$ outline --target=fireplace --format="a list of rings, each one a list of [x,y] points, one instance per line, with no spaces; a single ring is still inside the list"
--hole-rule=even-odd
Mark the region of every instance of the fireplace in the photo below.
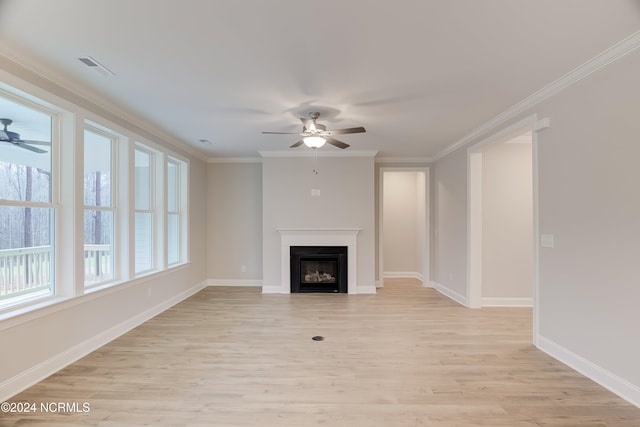
[[[291,293],[317,292],[332,293],[347,293],[347,256],[348,250],[347,246],[290,246]]]
[[[280,228],[276,231],[281,235],[280,270],[280,283],[272,285],[263,284],[263,293],[275,293],[288,294],[292,292],[291,277],[291,247],[300,246],[312,247],[329,246],[347,246],[346,266],[345,271],[348,279],[344,282],[348,294],[358,294],[358,255],[357,250],[358,234],[362,229],[354,228]]]

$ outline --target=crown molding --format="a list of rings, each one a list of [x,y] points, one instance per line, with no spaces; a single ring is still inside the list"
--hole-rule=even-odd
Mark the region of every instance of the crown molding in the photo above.
[[[101,94],[71,79],[49,65],[33,57],[29,57],[18,51],[17,47],[6,44],[0,48],[0,61],[5,63],[3,67],[5,71],[28,83],[36,86],[56,96],[61,98],[77,107],[98,115],[103,119],[125,128],[131,132],[155,142],[161,142],[190,155],[196,158],[203,158],[203,153],[181,140],[159,128],[152,123],[126,108],[107,99]],[[51,91],[48,85],[53,86],[56,92]],[[46,69],[46,74],[41,71]]]
[[[373,150],[361,150],[363,151],[351,150],[342,151],[306,150],[295,150],[287,151],[283,150],[277,151],[259,151],[259,153],[263,158],[268,157],[313,157],[317,155],[317,157],[374,157],[377,155],[377,151]]]
[[[217,163],[262,163],[262,158],[252,157],[230,157],[226,158],[222,157],[212,157],[207,159],[207,163],[212,163],[210,164]]]
[[[435,159],[432,157],[377,157],[375,161],[377,163],[397,163],[402,164],[409,163],[413,164],[417,163],[420,164],[429,163],[433,163]]]
[[[640,48],[640,32],[639,30],[571,71],[507,109],[446,148],[437,153],[433,160],[438,160],[496,128],[508,121],[513,119],[527,110],[532,108],[549,98],[564,90],[599,70],[633,52]]]

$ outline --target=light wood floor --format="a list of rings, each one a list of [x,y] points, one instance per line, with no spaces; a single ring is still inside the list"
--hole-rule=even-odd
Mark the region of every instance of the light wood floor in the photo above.
[[[640,426],[640,410],[531,346],[531,309],[465,309],[435,291],[412,283],[395,280],[375,295],[318,294],[262,295],[259,288],[208,288],[11,399],[12,402],[89,402],[91,412],[24,415],[0,415],[0,426],[44,425],[153,426],[381,426],[388,427],[401,426]],[[315,335],[323,336],[325,341],[312,341]]]

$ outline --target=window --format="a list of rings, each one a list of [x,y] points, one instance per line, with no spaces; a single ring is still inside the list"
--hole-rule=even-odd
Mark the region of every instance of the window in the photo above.
[[[134,199],[135,211],[134,216],[135,264],[135,273],[143,273],[154,269],[155,265],[154,238],[154,200],[153,196],[154,192],[154,154],[141,146],[137,146],[135,150],[134,167],[134,190],[135,194]]]
[[[131,281],[142,276],[188,262],[188,161],[151,141],[142,140],[132,132],[39,89],[35,89],[42,99],[0,81],[0,209],[0,312],[4,316],[16,308],[20,313],[24,309],[100,291],[102,286]],[[74,138],[79,125],[83,130],[83,138]],[[73,155],[81,149],[83,153],[82,162]],[[75,275],[81,268],[84,275]]]
[[[112,174],[115,142],[113,136],[87,125],[84,132],[84,255],[85,287],[113,280],[114,276],[114,222],[115,214],[113,206],[113,184],[114,174]]]
[[[20,302],[28,298],[52,294],[54,290],[54,234],[56,215],[52,183],[56,181],[52,165],[52,149],[54,116],[40,108],[0,91],[0,111],[3,118],[0,131],[0,307]]]
[[[167,264],[170,266],[186,261],[186,237],[187,231],[186,208],[186,173],[187,167],[186,163],[175,158],[169,157],[167,161],[167,187],[166,191],[167,199]]]

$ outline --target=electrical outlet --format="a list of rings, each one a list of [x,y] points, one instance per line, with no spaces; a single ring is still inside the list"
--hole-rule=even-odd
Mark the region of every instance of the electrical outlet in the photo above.
[[[554,248],[554,235],[548,234],[543,234],[541,235],[540,236],[540,246],[544,248]]]
[[[240,270],[241,273],[246,273],[247,269],[246,265],[241,265]]]
[[[152,289],[150,286],[147,290],[147,294],[149,298],[152,294]]]

